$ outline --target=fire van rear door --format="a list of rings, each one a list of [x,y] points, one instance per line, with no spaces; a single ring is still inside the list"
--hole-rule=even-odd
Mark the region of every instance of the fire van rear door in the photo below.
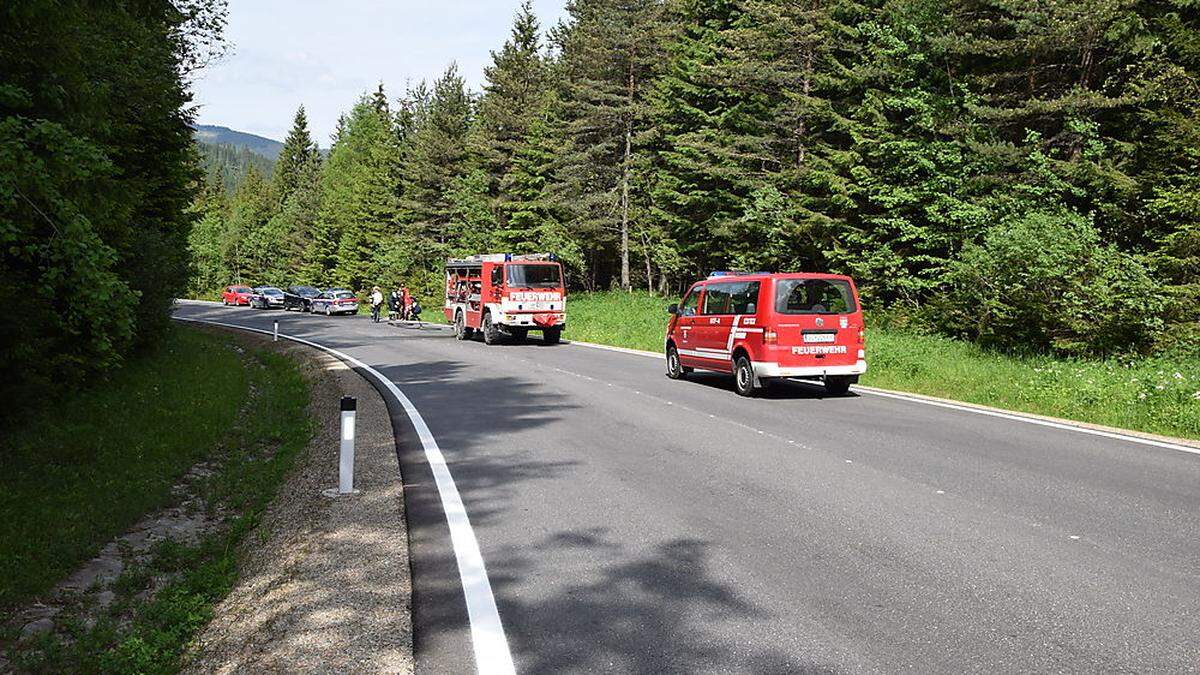
[[[790,350],[784,359],[787,365],[794,367],[816,367],[840,365],[853,365],[857,359],[857,338],[860,328],[857,324],[853,296],[849,285],[842,280],[812,279],[781,279],[776,281],[777,344]]]

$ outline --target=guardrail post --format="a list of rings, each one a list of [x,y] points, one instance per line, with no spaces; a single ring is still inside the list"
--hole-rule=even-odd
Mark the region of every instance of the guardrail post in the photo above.
[[[339,480],[337,489],[332,488],[323,491],[324,496],[333,497],[358,493],[353,486],[354,461],[355,457],[356,413],[357,402],[354,397],[346,396],[341,399],[340,406],[340,420],[341,424],[339,466]]]
[[[355,448],[355,428],[357,403],[355,398],[346,396],[341,399],[341,436],[339,478],[339,494],[353,494],[353,479]]]

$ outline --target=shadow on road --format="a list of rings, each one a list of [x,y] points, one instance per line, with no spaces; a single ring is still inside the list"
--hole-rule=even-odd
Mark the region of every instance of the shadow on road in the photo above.
[[[827,393],[822,383],[788,379],[782,379],[770,383],[757,394],[758,398],[770,400],[826,400],[856,399],[860,396],[852,390],[845,394],[836,395]],[[685,381],[714,389],[726,391],[736,397],[733,375],[700,371],[688,374]]]
[[[781,650],[749,647],[738,631],[720,632],[715,626],[744,625],[770,618],[712,575],[708,541],[682,537],[658,544],[647,553],[631,554],[623,545],[606,539],[602,530],[559,531],[526,550],[499,557],[509,563],[491,572],[503,617],[521,631],[510,631],[509,639],[520,672],[537,673],[581,672],[686,673],[719,671],[757,673],[833,672],[833,668],[807,666]],[[514,597],[504,591],[510,579],[520,578],[526,557],[552,555],[559,548],[596,556],[595,575],[567,582],[557,578],[547,585],[556,590],[545,597]]]

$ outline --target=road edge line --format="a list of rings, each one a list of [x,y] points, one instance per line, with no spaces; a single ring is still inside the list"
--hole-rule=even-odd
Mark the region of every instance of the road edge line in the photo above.
[[[435,438],[415,406],[397,386],[380,372],[356,358],[332,348],[298,337],[279,333],[279,337],[322,350],[368,373],[388,390],[405,411],[420,439],[434,478],[446,517],[468,611],[476,669],[482,675],[515,675],[515,667],[479,546],[455,483]],[[171,316],[173,320],[217,326],[271,335],[273,331],[217,321]]]
[[[1169,437],[1156,437],[1132,430],[1127,430],[1061,418],[1057,418],[1018,411],[1011,411],[984,405],[950,400],[864,385],[856,385],[854,390],[872,395],[1006,419],[1053,428],[1119,440],[1192,454],[1200,455],[1200,446],[1192,446],[1190,439],[1173,439]],[[566,343],[578,346],[654,358],[665,358],[662,354],[642,350],[571,340]]]

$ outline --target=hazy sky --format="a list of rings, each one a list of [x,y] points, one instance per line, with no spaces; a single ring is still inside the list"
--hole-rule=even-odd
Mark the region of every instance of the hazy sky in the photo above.
[[[279,140],[285,136],[297,106],[304,104],[314,137],[326,148],[338,115],[349,108],[361,93],[374,89],[381,80],[393,100],[402,92],[406,81],[433,80],[454,60],[470,87],[479,90],[483,67],[490,62],[490,50],[498,49],[507,37],[520,0],[347,0],[326,2],[314,0],[230,0],[227,33],[232,50],[223,60],[200,73],[193,85],[199,123],[225,126]],[[545,32],[563,16],[564,0],[534,0],[533,6]]]

